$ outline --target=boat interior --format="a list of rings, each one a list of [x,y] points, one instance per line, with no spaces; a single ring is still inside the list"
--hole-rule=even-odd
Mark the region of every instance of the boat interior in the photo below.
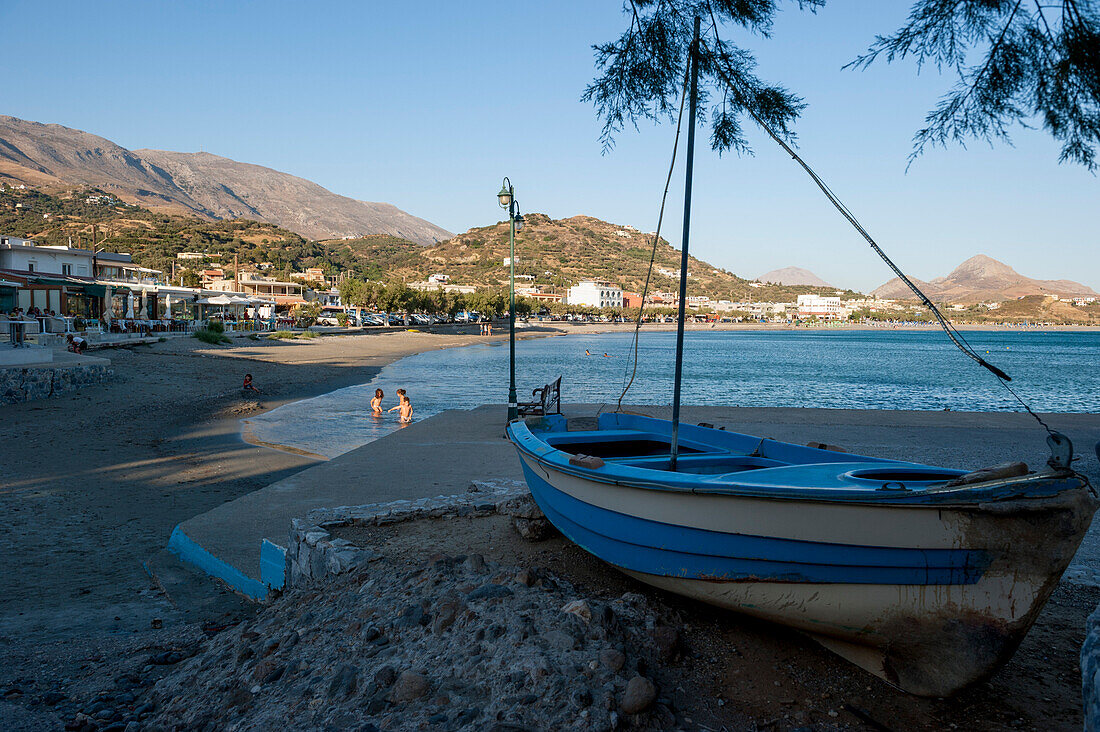
[[[805,446],[702,426],[681,424],[679,436],[679,452],[675,472],[679,474],[722,476],[748,472],[781,469],[784,474],[825,469],[842,474],[844,483],[851,487],[880,488],[896,481],[910,487],[926,486],[952,480],[965,472]],[[538,438],[551,447],[569,455],[589,455],[620,467],[659,471],[670,471],[671,434],[669,421],[633,415],[617,414],[600,414],[597,429],[571,431],[565,418],[546,420],[536,432]]]

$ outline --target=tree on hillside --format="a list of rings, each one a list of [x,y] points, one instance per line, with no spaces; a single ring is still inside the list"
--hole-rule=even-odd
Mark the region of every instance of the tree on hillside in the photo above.
[[[190,269],[185,269],[181,271],[179,278],[181,287],[192,287],[196,288],[200,286],[200,279],[198,274],[194,271]]]
[[[1035,120],[1061,145],[1060,161],[1072,161],[1096,170],[1096,147],[1100,139],[1100,16],[1093,0],[916,0],[906,24],[892,34],[877,37],[867,52],[849,65],[861,69],[880,59],[889,62],[906,59],[951,70],[957,81],[928,115],[914,139],[914,158],[927,147],[972,139],[1008,141],[1011,125],[1029,126]],[[792,125],[805,105],[792,91],[758,78],[753,54],[725,38],[731,26],[768,38],[779,3],[774,0],[625,0],[629,24],[618,40],[594,46],[599,74],[581,98],[594,104],[605,125],[601,137],[607,149],[627,123],[671,117],[678,111],[695,15],[702,18],[699,72],[701,119],[709,115],[712,147],[720,152],[752,153],[745,136],[745,120],[752,120],[788,141],[793,139]],[[795,0],[800,9],[816,10],[825,0]]]

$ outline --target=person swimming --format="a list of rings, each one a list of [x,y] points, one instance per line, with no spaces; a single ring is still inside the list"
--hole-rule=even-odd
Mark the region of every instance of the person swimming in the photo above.
[[[397,394],[399,398],[399,404],[387,411],[391,412],[399,409],[399,422],[404,423],[410,423],[413,411],[412,405],[404,389],[397,389]]]
[[[380,388],[376,388],[375,394],[370,403],[371,405],[372,412],[376,414],[383,414],[382,404],[382,400],[384,396],[384,391]]]
[[[589,350],[587,348],[585,351],[585,355],[587,356],[591,356],[591,354]]]

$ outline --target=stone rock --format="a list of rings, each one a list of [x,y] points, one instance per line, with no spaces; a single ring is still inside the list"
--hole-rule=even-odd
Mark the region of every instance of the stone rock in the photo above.
[[[423,608],[420,604],[411,604],[406,607],[398,618],[394,623],[394,627],[413,627],[427,625],[430,620],[430,616],[426,614]]]
[[[622,669],[626,661],[625,655],[619,649],[606,649],[600,652],[599,659],[601,664],[613,672],[617,672]]]
[[[528,494],[515,497],[502,502],[498,505],[497,509],[499,513],[517,518],[530,519],[545,519],[545,515],[539,507],[531,495]]]
[[[546,540],[557,533],[550,521],[544,518],[538,519],[531,519],[519,517],[513,517],[513,525],[518,534],[525,540],[534,542]]]
[[[419,698],[428,693],[430,686],[428,679],[421,675],[411,671],[403,671],[397,678],[389,696],[390,702],[399,703],[411,701]]]
[[[397,672],[392,666],[386,665],[378,669],[373,678],[374,683],[381,688],[387,688],[393,684],[397,678]]]
[[[433,635],[440,635],[454,623],[458,612],[462,607],[458,602],[452,601],[446,601],[436,606],[435,611],[434,618],[432,621],[431,628]]]
[[[513,579],[518,583],[528,587],[532,586],[535,583],[536,579],[535,573],[529,569],[525,568],[520,570],[514,575]]]
[[[463,563],[464,568],[469,572],[474,573],[481,573],[485,571],[485,561],[482,555],[474,553],[468,556]]]
[[[469,600],[474,600],[490,598],[500,598],[512,596],[514,593],[509,589],[501,585],[491,584],[486,584],[474,590],[467,596]]]
[[[644,676],[634,676],[628,683],[620,702],[620,709],[627,714],[638,714],[650,707],[657,698],[657,690],[653,683]]]
[[[575,600],[567,603],[561,608],[562,612],[571,614],[580,618],[586,623],[590,622],[592,618],[592,612],[587,603],[583,600]]]
[[[355,693],[357,686],[357,677],[358,671],[355,667],[348,665],[343,665],[337,671],[330,684],[328,692],[329,697],[333,699],[340,699],[349,697]]]

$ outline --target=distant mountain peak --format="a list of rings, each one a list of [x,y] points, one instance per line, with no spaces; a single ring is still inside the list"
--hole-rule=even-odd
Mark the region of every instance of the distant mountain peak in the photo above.
[[[810,271],[796,266],[789,266],[768,272],[756,278],[757,281],[766,283],[770,282],[789,286],[802,285],[807,285],[819,287],[834,287]]]
[[[391,204],[361,201],[336,194],[311,181],[259,165],[240,162],[208,152],[186,153],[155,150],[128,150],[102,137],[56,124],[43,124],[0,115],[0,178],[45,187],[87,185],[103,189],[130,203],[165,212],[186,214],[209,220],[244,218],[280,225],[312,240],[374,234],[387,234],[426,245],[450,238],[451,232],[401,210]]]
[[[1005,263],[983,254],[978,254],[964,261],[944,277],[937,277],[925,283],[915,280],[927,296],[936,300],[961,303],[1013,300],[1019,297],[1030,295],[1056,295],[1060,296],[1095,295],[1094,291],[1080,283],[1068,280],[1039,280],[1024,276]],[[872,292],[876,296],[892,299],[902,299],[915,297],[900,279],[894,278]]]

